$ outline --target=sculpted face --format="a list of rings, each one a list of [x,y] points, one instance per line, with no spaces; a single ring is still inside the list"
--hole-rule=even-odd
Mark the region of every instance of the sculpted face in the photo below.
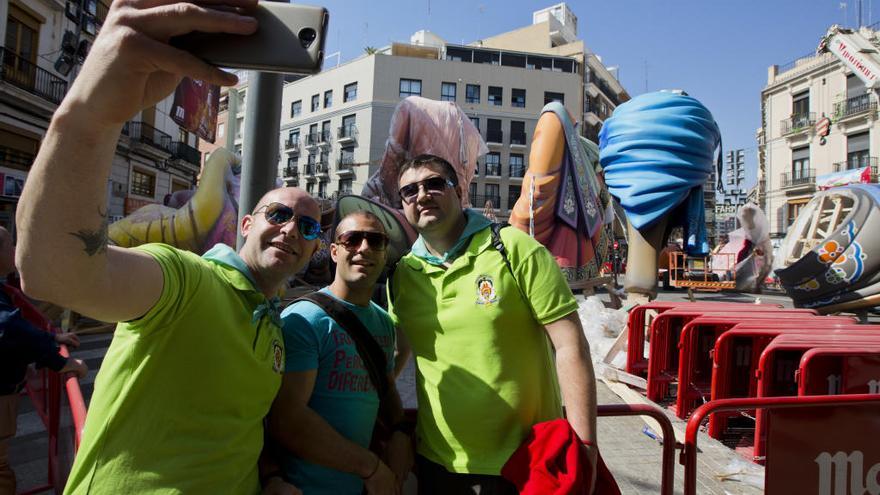
[[[270,274],[273,278],[291,276],[302,268],[319,247],[319,239],[306,240],[300,230],[301,218],[307,217],[320,222],[320,209],[315,200],[304,191],[297,188],[281,188],[269,192],[259,202],[253,214],[246,215],[242,221],[241,231],[245,241],[240,253],[245,262],[253,272]],[[290,207],[295,214],[292,220],[279,225],[269,221],[266,214],[267,206],[277,202]]]

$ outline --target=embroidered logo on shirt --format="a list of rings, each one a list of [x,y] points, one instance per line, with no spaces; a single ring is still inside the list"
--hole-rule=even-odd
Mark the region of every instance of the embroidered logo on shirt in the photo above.
[[[283,373],[283,348],[279,340],[273,340],[273,370],[277,373]]]
[[[477,299],[476,303],[480,305],[489,305],[497,302],[498,298],[495,289],[494,282],[491,276],[487,275],[481,275],[476,279],[477,293]]]

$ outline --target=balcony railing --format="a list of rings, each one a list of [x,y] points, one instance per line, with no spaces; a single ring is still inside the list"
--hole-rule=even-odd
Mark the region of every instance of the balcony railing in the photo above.
[[[836,118],[843,118],[871,111],[874,112],[877,110],[877,102],[872,101],[869,94],[865,94],[853,97],[834,105],[834,113]]]
[[[284,176],[287,177],[293,178],[295,179],[299,177],[299,172],[297,167],[295,166],[288,166],[284,168]]]
[[[485,207],[487,201],[491,201],[493,209],[500,209],[500,195],[493,195],[477,194],[475,195],[471,195],[470,199],[473,207],[477,209],[481,209]]]
[[[510,145],[517,145],[526,146],[526,133],[522,132],[523,133],[514,133],[512,132],[510,136]]]
[[[523,178],[525,173],[526,169],[524,165],[510,165],[509,170],[509,177],[514,178]]]
[[[305,138],[305,142],[307,146],[315,146],[319,143],[320,137],[320,133],[316,132],[315,133],[311,133],[307,134]]]
[[[305,175],[315,175],[316,171],[316,164],[314,163],[307,163],[304,168]]]
[[[833,172],[839,172],[849,170],[858,169],[866,167],[870,167],[872,179],[872,182],[876,182],[876,178],[878,173],[878,157],[867,157],[863,156],[856,159],[852,159],[847,161],[839,162],[833,164]]]
[[[337,161],[336,165],[339,172],[350,171],[354,165],[355,161],[353,157],[340,157]]]
[[[181,159],[193,165],[201,165],[201,154],[199,150],[183,142],[176,141],[171,143],[171,150],[172,158]]]
[[[68,83],[64,80],[20,57],[12,51],[5,47],[0,50],[0,79],[33,94],[43,98],[58,105],[66,94]]]
[[[503,143],[503,131],[488,130],[486,136],[486,141],[490,143]]]
[[[347,124],[349,125],[339,126],[337,134],[339,141],[356,141],[358,136],[358,127],[354,124]]]
[[[325,174],[329,173],[329,166],[328,162],[320,161],[315,163],[315,165],[316,173],[321,174]]]
[[[813,111],[809,113],[806,113],[792,116],[791,118],[781,121],[781,131],[783,135],[792,134],[802,132],[816,124],[816,115]]]
[[[330,130],[326,129],[321,131],[319,138],[319,144],[329,144],[332,138],[332,134]]]
[[[299,153],[299,143],[298,137],[288,137],[284,142],[284,147],[285,151],[293,153]]]
[[[171,152],[172,137],[169,135],[144,122],[131,121],[126,123],[123,129],[123,133],[129,136],[131,140],[136,141],[153,146],[167,152]]]
[[[485,166],[485,175],[488,176],[496,176],[496,177],[501,175],[501,164],[493,164],[487,163]]]
[[[802,169],[784,173],[782,175],[781,187],[786,188],[814,184],[816,176],[815,169]]]

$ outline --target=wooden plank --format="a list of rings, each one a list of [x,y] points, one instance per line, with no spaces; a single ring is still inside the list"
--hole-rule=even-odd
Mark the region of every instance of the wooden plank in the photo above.
[[[596,370],[597,375],[609,380],[623,383],[634,386],[643,390],[647,390],[647,381],[643,378],[626,372],[604,363],[597,363]]]

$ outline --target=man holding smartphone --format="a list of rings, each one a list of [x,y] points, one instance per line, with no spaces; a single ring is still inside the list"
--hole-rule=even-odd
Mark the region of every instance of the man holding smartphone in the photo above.
[[[276,296],[288,277],[299,270],[318,247],[320,208],[308,194],[292,187],[269,191],[240,225],[246,243],[238,253],[220,244],[201,257],[157,243],[130,250],[107,245],[107,181],[121,128],[128,119],[167,96],[185,75],[216,84],[234,84],[237,78],[167,44],[171,37],[194,31],[249,35],[257,29],[253,18],[237,13],[256,6],[256,0],[221,0],[197,4],[158,0],[115,0],[79,75],[53,117],[20,199],[17,222],[20,238],[17,260],[25,293],[101,320],[120,322],[98,375],[83,438],[64,493],[259,493],[257,462],[263,443],[263,421],[281,384],[283,349]]]

